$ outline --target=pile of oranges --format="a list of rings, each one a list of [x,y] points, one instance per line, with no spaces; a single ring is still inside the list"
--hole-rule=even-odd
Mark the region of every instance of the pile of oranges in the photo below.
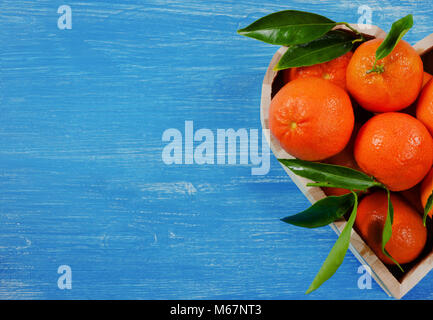
[[[392,191],[391,198],[394,209],[394,216],[391,239],[387,243],[385,249],[401,265],[416,259],[424,248],[427,240],[427,230],[423,225],[422,212],[433,189],[433,77],[425,72],[421,58],[410,44],[401,39],[390,54],[376,63],[381,67],[375,71],[370,71],[375,63],[375,52],[384,39],[373,39],[363,43],[354,51],[328,62],[311,66],[283,70],[284,85],[272,99],[269,116],[269,126],[272,133],[288,153],[301,160],[316,161],[349,167],[363,172],[373,177]],[[363,194],[359,204],[355,227],[361,236],[381,260],[388,265],[394,263],[381,251],[382,232],[387,214],[388,198],[386,192],[373,190]],[[337,188],[323,188],[327,195],[342,195],[351,191]],[[433,216],[433,209],[428,215]]]

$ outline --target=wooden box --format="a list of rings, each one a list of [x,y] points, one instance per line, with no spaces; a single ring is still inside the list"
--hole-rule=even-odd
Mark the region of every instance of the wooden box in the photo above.
[[[433,230],[431,225],[431,221],[428,222],[428,238],[426,246],[422,254],[414,262],[404,265],[405,272],[403,273],[394,266],[385,266],[358,234],[355,230],[352,230],[350,249],[355,256],[361,263],[370,267],[372,276],[380,286],[384,289],[387,294],[392,296],[397,299],[401,298],[419,282],[433,267]],[[279,89],[281,85],[276,84],[278,73],[273,68],[287,49],[286,47],[281,47],[275,54],[271,61],[263,81],[261,103],[261,123],[263,129],[269,129],[269,124],[268,117],[271,98]],[[312,203],[313,203],[325,197],[324,191],[317,187],[307,187],[306,184],[311,181],[293,174],[290,170],[283,166],[284,169],[298,187],[308,199]],[[425,70],[433,75],[433,34],[416,43],[414,47],[422,58]],[[354,24],[353,27],[362,32],[367,38],[384,38],[387,34],[382,30],[375,26],[368,26],[368,28]],[[278,141],[270,133],[268,142],[272,151],[277,158],[294,158],[282,149]],[[346,225],[346,220],[342,219],[331,224],[332,229],[339,235]],[[344,26],[339,28],[347,30]]]

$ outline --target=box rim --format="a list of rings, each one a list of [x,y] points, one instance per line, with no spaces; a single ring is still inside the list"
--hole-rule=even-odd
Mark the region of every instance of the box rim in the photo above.
[[[399,282],[385,265],[374,253],[355,230],[352,230],[349,249],[363,266],[367,265],[370,268],[372,276],[382,289],[390,296],[400,300],[406,294],[423,278],[433,269],[433,251],[420,261],[407,272]],[[269,130],[268,117],[268,111],[271,100],[272,86],[274,80],[278,72],[273,70],[273,68],[287,49],[287,47],[280,47],[274,55],[268,67],[263,81],[261,94],[260,117],[262,129]],[[289,169],[282,165],[283,168],[298,188],[307,198],[312,204],[326,196],[320,187],[306,187],[306,184],[311,181],[293,174]],[[270,134],[264,134],[268,144],[276,158],[295,158],[282,149],[277,139]],[[369,25],[350,24],[350,26],[359,30],[365,35],[372,36],[376,38],[384,38],[387,33],[377,26]],[[418,42],[413,46],[420,56],[433,47],[433,33]],[[346,222],[343,218],[329,225],[339,235],[345,227]],[[350,31],[346,26],[339,26],[335,29],[344,29]],[[429,268],[421,268],[427,264]]]

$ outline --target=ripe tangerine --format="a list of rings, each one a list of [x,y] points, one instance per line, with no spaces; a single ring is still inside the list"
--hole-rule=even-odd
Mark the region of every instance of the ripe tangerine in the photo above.
[[[371,72],[375,62],[375,54],[377,49],[382,43],[384,39],[374,39],[366,42],[359,46],[355,52],[347,67],[346,82],[347,88],[350,93],[364,109],[374,112],[388,112],[401,110],[412,104],[416,99],[420,91],[423,81],[423,64],[420,57],[412,46],[401,39],[392,52],[387,56],[377,62],[378,72]]]
[[[407,114],[401,113],[391,112],[377,115],[368,120],[360,130],[355,141],[354,153],[355,159],[360,168],[366,173],[374,177],[393,191],[400,191],[408,189],[414,186],[422,180],[431,168],[433,163],[433,139],[423,124],[415,118]]]
[[[409,263],[419,256],[425,246],[427,238],[427,232],[423,224],[421,216],[412,207],[396,194],[391,194],[391,200],[394,210],[392,229],[392,236],[385,246],[388,253],[400,264]],[[375,253],[384,263],[393,264],[393,261],[386,256],[382,251],[382,233],[387,215],[388,203],[387,194],[383,191],[377,191],[367,195],[360,201],[355,222],[355,227],[366,242]]]
[[[344,90],[328,81],[318,78],[300,78],[286,84],[272,99],[269,112],[269,127],[272,133],[279,141],[283,149],[296,158],[311,161],[319,161],[335,155],[344,149],[351,136],[354,124],[354,114],[349,96]]]

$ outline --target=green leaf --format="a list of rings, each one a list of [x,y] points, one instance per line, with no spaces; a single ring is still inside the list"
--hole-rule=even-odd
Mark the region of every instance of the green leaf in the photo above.
[[[397,261],[393,258],[385,248],[386,244],[390,239],[392,235],[392,227],[394,211],[390,196],[390,191],[387,189],[388,203],[388,205],[387,216],[385,220],[385,224],[382,233],[382,252],[396,264],[403,273],[404,271]]]
[[[304,44],[290,46],[283,56],[281,58],[274,69],[279,70],[296,67],[309,66],[329,61],[339,57],[350,51],[353,47],[353,36],[346,32],[334,30],[336,31],[330,31],[323,36],[308,43]]]
[[[335,243],[328,256],[310,286],[306,292],[306,294],[310,293],[318,288],[334,274],[342,263],[344,259],[346,253],[349,247],[352,228],[356,218],[358,202],[358,197],[356,193],[352,192],[354,199],[354,206],[351,215],[339,237]]]
[[[315,228],[325,226],[342,217],[354,204],[354,197],[352,193],[341,196],[329,196],[316,202],[309,208],[297,214],[283,218],[282,221],[297,226],[309,228]]]
[[[259,40],[268,43],[278,45],[291,45],[309,42],[323,35],[332,29],[337,23],[323,16],[307,12],[291,10],[287,10],[273,13],[259,19],[245,28],[238,30],[239,34]]]
[[[424,210],[423,223],[425,227],[426,224],[426,219],[428,215],[428,214],[433,208],[433,192],[429,197],[428,199],[425,207]]]
[[[376,181],[371,177],[359,171],[346,167],[328,164],[300,160],[298,159],[279,159],[279,161],[297,175],[311,180],[318,183],[307,184],[307,186],[332,187],[354,190],[364,191],[371,187],[383,187],[383,185]]]
[[[413,25],[413,18],[412,14],[410,14],[393,23],[390,31],[387,35],[385,39],[382,43],[378,48],[376,52],[376,60],[380,60],[389,55],[398,43],[407,32]]]

